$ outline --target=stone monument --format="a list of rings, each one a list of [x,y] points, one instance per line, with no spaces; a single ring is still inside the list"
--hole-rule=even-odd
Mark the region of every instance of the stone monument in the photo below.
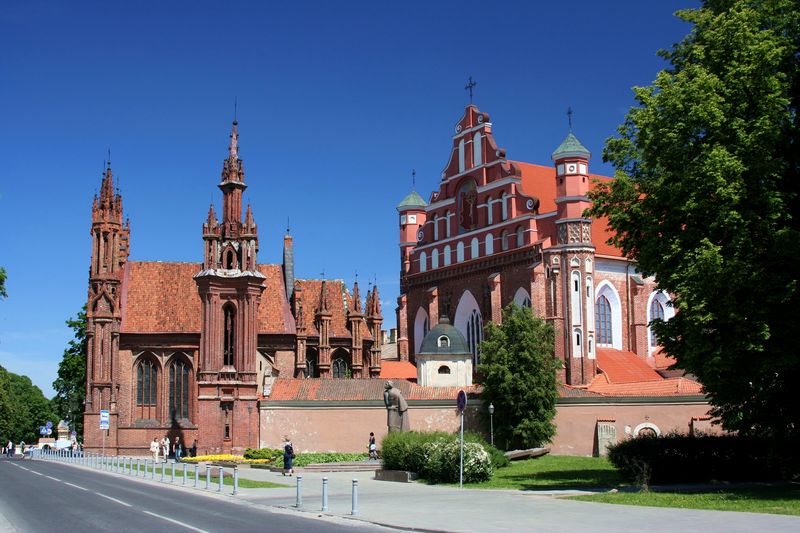
[[[387,424],[389,432],[399,431],[402,432],[409,430],[408,407],[407,403],[399,389],[395,387],[392,381],[385,382],[384,401],[387,411]]]

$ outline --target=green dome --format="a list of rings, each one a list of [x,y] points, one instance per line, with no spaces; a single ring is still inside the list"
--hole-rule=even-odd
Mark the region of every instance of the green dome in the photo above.
[[[465,338],[455,327],[451,325],[447,317],[442,317],[437,325],[429,331],[423,340],[418,355],[434,354],[471,354]],[[447,338],[446,342],[443,337]]]
[[[398,211],[416,208],[423,208],[428,205],[423,199],[416,191],[412,190],[397,206]]]
[[[588,149],[584,147],[571,131],[565,139],[552,154],[553,161],[567,157],[582,157],[588,159],[591,154]]]

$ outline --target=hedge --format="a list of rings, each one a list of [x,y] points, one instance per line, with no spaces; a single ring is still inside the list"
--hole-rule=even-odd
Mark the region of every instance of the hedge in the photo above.
[[[315,452],[309,452],[305,453],[297,453],[292,466],[301,467],[312,464],[339,462],[353,462],[367,460],[368,453],[351,453],[323,452],[319,453]],[[283,449],[277,449],[261,448],[259,449],[247,448],[244,454],[245,459],[267,459],[282,466],[283,456]]]
[[[721,481],[764,481],[790,479],[800,474],[800,463],[797,457],[797,442],[779,442],[763,438],[730,435],[718,436],[710,435],[702,436],[668,435],[661,437],[643,437],[625,440],[609,447],[608,458],[626,480],[640,484],[651,484]]]

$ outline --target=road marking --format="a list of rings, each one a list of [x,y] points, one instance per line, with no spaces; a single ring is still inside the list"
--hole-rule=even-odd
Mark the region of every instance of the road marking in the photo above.
[[[61,482],[62,480],[59,479],[54,477],[45,475],[45,477],[46,477],[55,481],[57,481]]]
[[[88,491],[89,490],[85,488],[68,482],[63,482],[67,485],[84,491]]]
[[[124,506],[128,507],[132,507],[132,505],[125,502],[109,496],[97,492],[93,492],[99,496],[115,502]]]
[[[197,528],[174,519],[169,518],[158,514],[147,511],[143,511],[144,513],[164,520],[175,524],[183,527],[190,530],[195,531],[199,533],[208,533],[207,531]]]
[[[31,470],[32,473],[36,475],[43,476],[43,474],[39,472]]]

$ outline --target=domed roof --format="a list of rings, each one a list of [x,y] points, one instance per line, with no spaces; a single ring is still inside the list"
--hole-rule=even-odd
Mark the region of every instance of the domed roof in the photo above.
[[[462,334],[452,325],[447,317],[441,317],[438,324],[432,328],[424,338],[418,355],[433,354],[471,354],[466,340]]]
[[[397,206],[398,211],[416,208],[423,208],[428,205],[422,197],[413,189]]]

